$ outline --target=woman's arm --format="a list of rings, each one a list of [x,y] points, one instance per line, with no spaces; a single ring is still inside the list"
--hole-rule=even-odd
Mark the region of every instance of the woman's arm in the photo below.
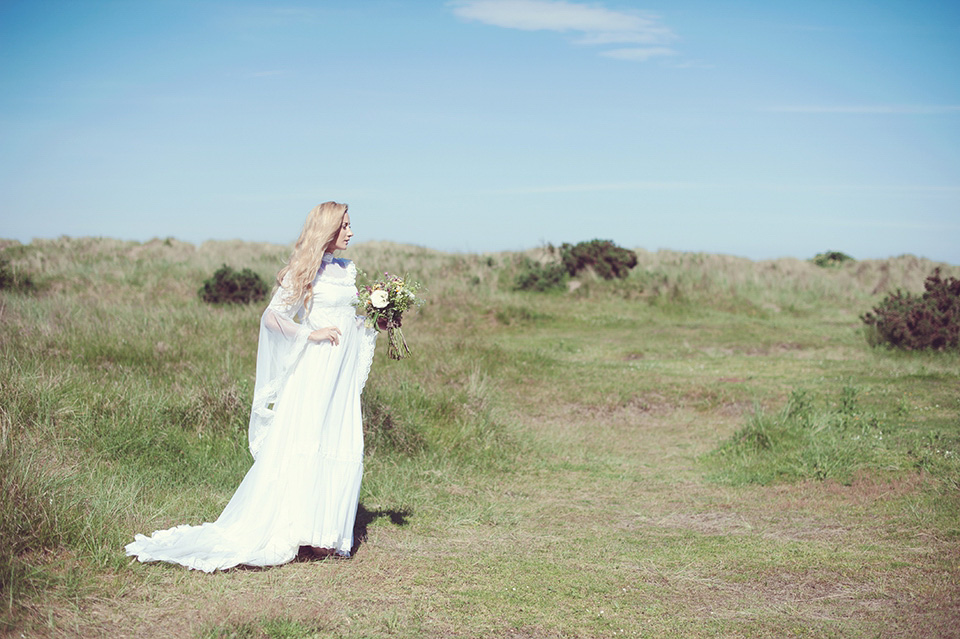
[[[309,330],[306,326],[293,320],[302,309],[302,303],[289,304],[286,300],[286,290],[281,285],[275,293],[272,300],[262,317],[262,325],[266,330],[287,340],[295,340],[304,332]],[[340,340],[341,332],[336,326],[330,326],[308,332],[307,338],[309,342],[318,343],[329,340],[332,345],[338,345]]]
[[[275,308],[272,305],[267,308],[262,317],[262,326],[270,332],[286,339],[294,340],[301,331],[306,328],[292,319],[292,315],[289,316]]]
[[[311,342],[319,343],[329,339],[332,345],[338,345],[340,340],[341,332],[336,326],[329,326],[311,332],[308,338]]]

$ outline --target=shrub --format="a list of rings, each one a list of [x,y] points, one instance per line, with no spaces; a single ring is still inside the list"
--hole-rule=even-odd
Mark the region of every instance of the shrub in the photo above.
[[[562,288],[565,284],[567,272],[563,264],[542,264],[525,257],[520,266],[520,273],[515,277],[514,289],[518,290],[544,292],[549,290]]]
[[[249,268],[245,268],[238,272],[225,264],[215,272],[211,278],[206,280],[198,292],[203,301],[216,304],[233,303],[249,303],[263,300],[267,296],[268,287],[261,277]]]
[[[0,290],[11,290],[25,292],[34,290],[36,286],[29,274],[22,271],[11,264],[10,260],[0,255]]]
[[[812,260],[815,265],[822,267],[826,267],[837,266],[849,261],[855,261],[854,258],[844,253],[837,251],[829,251],[817,254]]]
[[[909,350],[936,349],[941,350],[957,348],[960,340],[960,280],[952,277],[942,279],[938,267],[925,281],[925,292],[919,296],[898,291],[889,295],[871,311],[861,316],[861,320],[873,329],[870,339],[875,343],[884,343],[889,346]]]
[[[629,272],[638,263],[636,252],[619,247],[609,240],[602,240],[596,239],[586,242],[582,242],[574,246],[566,243],[561,246],[561,257],[563,266],[570,275],[574,276],[587,268],[592,268],[602,279],[625,278]]]

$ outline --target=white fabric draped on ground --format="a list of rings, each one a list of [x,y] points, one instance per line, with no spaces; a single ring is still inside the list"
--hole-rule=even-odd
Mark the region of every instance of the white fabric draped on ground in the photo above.
[[[250,447],[255,461],[217,521],[196,526],[182,525],[145,536],[138,534],[125,551],[143,562],[166,561],[209,572],[241,565],[262,566],[286,563],[296,556],[301,545],[332,549],[341,556],[350,556],[362,471],[363,441],[360,396],[370,370],[377,333],[356,317],[356,268],[351,262],[327,256],[313,284],[310,312],[305,315],[302,303],[285,304],[283,287],[279,288],[261,319],[256,381],[250,424]],[[339,344],[308,342],[310,331],[336,325],[342,333]]]

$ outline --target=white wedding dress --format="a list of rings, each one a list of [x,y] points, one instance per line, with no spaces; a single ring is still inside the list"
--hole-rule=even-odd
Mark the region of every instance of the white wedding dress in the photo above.
[[[196,526],[182,525],[145,536],[138,534],[125,552],[142,562],[165,561],[208,572],[240,565],[261,566],[282,564],[295,558],[301,545],[330,549],[342,556],[350,556],[362,471],[363,443],[360,396],[370,370],[377,333],[356,316],[356,268],[351,262],[326,255],[313,285],[309,314],[300,302],[289,306],[283,300],[285,289],[279,288],[261,319],[254,398],[250,421],[249,444],[255,461],[217,521]],[[335,325],[342,333],[339,346],[327,341],[316,343],[306,340],[312,330]]]

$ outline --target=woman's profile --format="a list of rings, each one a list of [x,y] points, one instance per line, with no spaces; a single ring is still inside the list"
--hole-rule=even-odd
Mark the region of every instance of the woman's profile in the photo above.
[[[249,443],[254,462],[217,521],[196,526],[182,525],[140,536],[126,546],[126,552],[143,562],[165,561],[208,572],[241,565],[262,566],[282,564],[295,558],[302,547],[311,548],[314,556],[350,556],[362,474],[363,444],[360,397],[371,366],[377,333],[356,316],[356,268],[350,261],[333,257],[333,251],[346,249],[353,234],[346,204],[327,202],[311,209],[288,263],[277,274],[278,287],[261,319],[253,403],[250,416]]]

